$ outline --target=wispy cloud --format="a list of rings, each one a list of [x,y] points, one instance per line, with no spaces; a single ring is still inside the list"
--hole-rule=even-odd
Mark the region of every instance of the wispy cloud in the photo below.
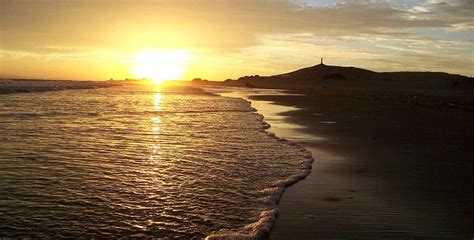
[[[0,48],[4,51],[35,54],[39,58],[44,55],[62,57],[67,61],[72,57],[85,58],[99,54],[110,56],[113,51],[122,55],[149,48],[183,48],[190,49],[202,58],[202,65],[207,67],[205,75],[211,78],[223,78],[239,74],[272,73],[309,64],[318,56],[324,55],[332,58],[335,64],[347,64],[372,67],[384,70],[396,70],[412,68],[415,60],[424,59],[417,69],[452,71],[472,75],[472,52],[474,37],[473,16],[474,2],[470,0],[439,1],[435,0],[378,0],[356,1],[294,0],[290,1],[236,0],[230,1],[200,0],[156,0],[118,1],[100,0],[66,1],[0,0]],[[232,72],[218,63],[237,63],[255,67],[244,67]],[[430,58],[435,59],[442,55],[452,65],[443,61],[426,61]],[[403,61],[403,57],[411,58],[413,61]],[[8,58],[0,61],[7,62]]]

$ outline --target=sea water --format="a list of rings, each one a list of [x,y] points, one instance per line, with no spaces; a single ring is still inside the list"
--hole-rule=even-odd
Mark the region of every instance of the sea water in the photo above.
[[[276,217],[276,204],[285,188],[308,174],[313,160],[308,152],[300,146],[279,138],[267,132],[268,126],[247,101],[237,98],[223,97],[197,89],[181,87],[167,88],[148,85],[132,85],[114,88],[0,95],[0,237],[63,238],[154,237],[159,238],[249,238],[260,237],[267,233]]]

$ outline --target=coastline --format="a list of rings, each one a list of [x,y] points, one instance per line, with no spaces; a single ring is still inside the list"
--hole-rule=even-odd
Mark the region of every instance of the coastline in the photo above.
[[[262,130],[270,137],[283,142],[296,148],[301,152],[304,153],[304,157],[299,161],[298,173],[292,175],[285,179],[282,179],[262,190],[268,194],[260,211],[257,221],[244,226],[243,228],[230,230],[225,229],[213,232],[204,239],[268,239],[268,238],[278,216],[278,205],[284,192],[290,187],[306,178],[310,174],[314,160],[311,152],[307,150],[304,146],[295,142],[282,137],[276,129],[284,130],[290,126],[283,127],[273,126],[268,123],[268,117],[271,116],[276,118],[280,118],[279,114],[294,108],[282,106],[279,108],[271,107],[266,109],[267,102],[259,101],[260,104],[256,104],[248,99],[249,95],[243,91],[239,91],[240,88],[233,89],[223,88],[205,88],[205,91],[224,97],[242,99],[244,99],[260,118],[265,127]],[[272,90],[264,90],[267,95]],[[281,94],[277,91],[273,91],[274,94]],[[274,120],[271,124],[277,124]]]
[[[312,162],[303,169],[301,175],[286,179],[286,183],[271,190],[271,199],[268,212],[264,212],[257,223],[246,226],[246,236],[275,239],[387,239],[464,239],[473,237],[474,223],[471,219],[474,214],[474,198],[472,178],[474,150],[471,145],[474,128],[474,112],[452,109],[433,108],[398,102],[394,103],[378,102],[366,99],[310,94],[303,94],[271,89],[218,88],[217,92],[222,96],[242,98],[248,101],[270,128],[261,129],[271,136],[297,146],[306,153],[310,152],[315,160],[311,171]],[[44,90],[51,91],[74,89],[93,89],[95,85],[85,88],[80,83],[65,89]]]
[[[313,238],[330,239],[350,238],[357,239],[404,238],[456,239],[472,237],[472,221],[474,194],[465,190],[472,188],[470,177],[474,167],[470,160],[474,153],[470,145],[474,120],[474,113],[450,109],[442,110],[401,103],[383,104],[364,99],[355,99],[331,96],[280,94],[271,94],[274,90],[260,90],[254,89],[232,94],[250,100],[252,104],[271,126],[269,130],[278,136],[303,145],[307,150],[311,151],[315,160],[312,172],[306,179],[286,189],[279,203],[279,215],[269,239],[309,239]]]

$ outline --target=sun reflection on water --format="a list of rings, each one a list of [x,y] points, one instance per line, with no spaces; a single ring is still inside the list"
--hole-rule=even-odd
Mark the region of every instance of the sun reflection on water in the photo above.
[[[155,112],[159,112],[160,111],[161,95],[160,93],[161,89],[160,87],[156,87],[156,93],[154,95],[154,108]]]
[[[151,151],[149,159],[151,160],[155,160],[155,156],[156,158],[160,153],[160,145],[158,144],[159,140],[158,136],[160,131],[160,126],[161,120],[160,116],[156,115],[151,117],[151,131],[154,136],[153,135],[154,141],[154,142],[151,146]],[[161,109],[161,94],[159,93],[160,89],[158,88],[157,87],[157,91],[154,95],[154,112],[159,113]]]

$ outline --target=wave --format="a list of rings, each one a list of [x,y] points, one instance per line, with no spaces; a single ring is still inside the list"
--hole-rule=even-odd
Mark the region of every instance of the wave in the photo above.
[[[287,188],[300,181],[306,178],[311,172],[313,162],[315,161],[311,153],[299,143],[289,141],[286,139],[277,136],[267,130],[272,126],[264,120],[264,116],[256,112],[256,109],[254,114],[258,115],[262,125],[261,130],[265,132],[268,136],[281,142],[285,142],[290,146],[298,148],[303,154],[304,158],[299,162],[300,166],[300,172],[285,179],[273,182],[272,185],[259,191],[267,196],[261,199],[262,203],[258,220],[239,229],[224,229],[213,232],[206,237],[205,240],[230,239],[261,239],[269,234],[277,219],[278,213],[278,204],[283,194]],[[250,101],[244,99],[249,105],[253,109]]]
[[[146,114],[144,115],[151,114],[159,115],[174,114],[178,114],[203,113],[218,113],[237,112],[254,112],[258,111],[254,108],[250,108],[252,109],[230,109],[210,110],[196,110],[176,111],[153,111],[133,112],[129,112],[126,114]]]
[[[75,116],[88,117],[99,117],[105,114],[98,112],[56,112],[35,112],[13,113],[0,113],[0,118],[28,119],[44,118],[53,117]],[[254,108],[249,109],[233,109],[211,110],[198,110],[176,111],[114,111],[114,114],[118,115],[122,114],[139,116],[140,115],[156,115],[160,116],[174,114],[200,114],[215,113],[248,112],[254,112],[258,111]]]
[[[250,102],[237,98],[210,97],[162,94],[157,109],[153,91],[139,93],[127,88],[111,88],[106,90],[63,93],[43,96],[21,95],[16,103],[0,102],[6,109],[0,113],[0,147],[2,167],[0,171],[0,190],[5,193],[5,213],[0,218],[6,224],[2,232],[7,237],[51,238],[64,236],[94,238],[108,238],[112,236],[185,239],[210,238],[247,239],[260,238],[269,232],[277,218],[277,204],[286,188],[309,174],[313,160],[308,152],[296,143],[290,142],[267,131],[270,126],[251,106]],[[42,208],[40,212],[28,210]],[[90,203],[86,209],[84,203]]]

